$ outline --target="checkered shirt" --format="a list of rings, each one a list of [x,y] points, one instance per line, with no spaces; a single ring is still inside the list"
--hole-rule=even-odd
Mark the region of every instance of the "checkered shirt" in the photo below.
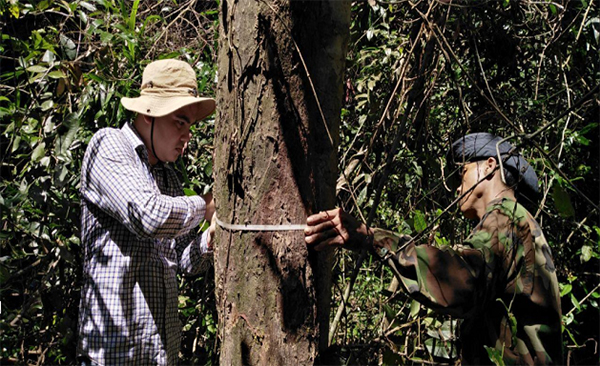
[[[106,128],[98,131],[90,141],[83,160],[80,191],[82,207],[82,243],[84,250],[84,284],[82,289],[80,306],[78,355],[89,357],[94,365],[177,365],[181,326],[178,316],[178,287],[176,273],[178,268],[185,274],[197,273],[203,269],[210,258],[205,235],[196,235],[196,230],[205,213],[205,201],[199,196],[185,197],[175,171],[167,164],[150,165],[146,148],[133,126],[127,124],[121,129]]]

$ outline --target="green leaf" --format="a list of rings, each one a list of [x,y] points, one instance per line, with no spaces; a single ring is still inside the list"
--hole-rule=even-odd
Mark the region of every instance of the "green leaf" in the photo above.
[[[584,135],[591,131],[592,130],[598,127],[599,124],[597,123],[591,123],[582,128],[579,132],[580,135]]]
[[[409,318],[414,319],[418,316],[420,310],[420,306],[421,306],[419,302],[415,300],[412,300],[410,310],[410,314]]]
[[[357,203],[359,207],[363,204],[366,198],[367,192],[367,190],[368,186],[365,186],[361,191],[357,199]]]
[[[570,198],[568,194],[560,185],[556,184],[553,188],[553,192],[552,194],[554,201],[555,206],[560,216],[567,218],[568,217],[572,217],[574,214],[574,209],[571,203]]]
[[[37,5],[37,10],[42,11],[46,10],[49,6],[49,0],[42,0],[44,1],[40,1]]]
[[[69,38],[63,34],[61,32],[60,37],[60,44],[67,56],[70,60],[74,60],[76,58],[77,54],[77,48],[75,43]]]
[[[11,4],[9,10],[11,14],[13,17],[18,19],[19,18],[20,10],[18,3],[19,2]]]
[[[59,138],[57,142],[56,148],[59,150],[59,154],[61,157],[65,157],[69,148],[74,140],[80,125],[80,121],[76,113],[71,113],[65,116],[63,123],[68,129],[67,133]]]
[[[560,296],[565,296],[565,295],[570,293],[572,289],[572,285],[571,284],[568,284],[564,285],[561,291]]]
[[[185,195],[188,196],[195,196],[198,194],[195,191],[189,188],[184,188],[183,190]]]
[[[60,166],[56,168],[55,172],[54,173],[54,182],[57,187],[63,187],[66,182],[67,174],[70,172],[65,164],[60,164]]]
[[[577,310],[581,310],[581,306],[579,301],[577,299],[572,293],[570,297],[571,302]]]
[[[97,11],[97,8],[95,7],[96,6],[85,1],[82,1],[77,4],[85,9],[90,12],[94,12]]]
[[[587,146],[589,146],[590,142],[590,140],[586,138],[585,137],[578,134],[576,138],[578,142],[582,145]]]
[[[50,72],[48,75],[49,78],[57,79],[66,78],[66,75],[60,70],[57,70]]]
[[[128,24],[130,30],[133,31],[135,27],[135,22],[140,0],[135,0],[132,6],[132,8]]]
[[[424,343],[428,352],[433,356],[448,360],[455,358],[457,355],[457,350],[453,347],[452,343],[441,341],[435,338],[427,338]]]
[[[580,259],[582,263],[588,262],[592,257],[593,251],[592,247],[588,245],[584,245],[581,249],[581,254]]]
[[[50,50],[46,50],[48,51],[45,51],[41,61],[47,64],[52,64],[55,62],[56,56]]]
[[[45,73],[48,69],[49,68],[39,65],[35,65],[27,68],[27,72],[28,71],[35,73]]]
[[[424,231],[427,227],[427,222],[424,214],[419,210],[415,210],[414,221],[414,227],[416,231],[420,233],[420,232]]]
[[[212,175],[213,170],[213,166],[212,161],[209,161],[205,167],[204,168],[204,173],[209,177],[213,176]]]
[[[31,158],[32,161],[37,162],[44,156],[45,156],[45,144],[46,143],[42,142],[33,150]]]
[[[14,140],[13,143],[11,151],[13,153],[18,150],[21,139],[21,136],[19,135],[17,135]]]
[[[500,351],[492,347],[486,346],[483,347],[485,348],[489,358],[495,365],[500,366],[504,366],[505,364]]]
[[[85,12],[81,11],[78,11],[78,15],[81,20],[84,24],[87,24],[88,22],[88,18]]]
[[[47,111],[53,107],[54,106],[54,102],[51,100],[47,100],[42,103],[41,108],[42,111]]]

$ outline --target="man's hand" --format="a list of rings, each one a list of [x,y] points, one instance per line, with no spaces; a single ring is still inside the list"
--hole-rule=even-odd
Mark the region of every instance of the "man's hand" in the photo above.
[[[308,246],[312,246],[315,250],[320,251],[330,247],[341,247],[354,250],[363,248],[367,249],[372,239],[372,232],[368,232],[365,224],[358,222],[355,218],[339,208],[328,211],[323,211],[307,217],[307,226],[305,229],[305,240]]]
[[[215,206],[212,193],[207,193],[207,194],[200,196],[205,200],[206,204],[206,209],[205,213],[204,218],[207,221],[211,221],[213,217],[215,210]]]
[[[212,243],[212,239],[214,236],[216,228],[217,223],[216,222],[216,216],[213,215],[212,217],[211,224],[208,230],[207,241],[207,245],[208,249],[212,251],[214,249]]]

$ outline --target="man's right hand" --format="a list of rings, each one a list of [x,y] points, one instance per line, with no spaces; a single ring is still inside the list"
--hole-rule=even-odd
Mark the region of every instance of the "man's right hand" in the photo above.
[[[208,230],[207,241],[207,245],[209,250],[213,252],[214,248],[212,241],[213,238],[215,233],[217,224],[216,221],[216,216],[213,215],[211,222],[211,224]]]
[[[305,229],[305,240],[308,245],[319,251],[323,250],[330,247],[341,247],[354,250],[363,248],[367,249],[372,241],[372,232],[367,230],[366,225],[357,221],[354,217],[339,208],[320,212],[307,218],[307,225]]]
[[[212,192],[211,194],[210,192],[206,194],[201,196],[204,200],[206,204],[206,209],[204,217],[205,220],[211,222],[215,211],[215,204],[214,202]]]

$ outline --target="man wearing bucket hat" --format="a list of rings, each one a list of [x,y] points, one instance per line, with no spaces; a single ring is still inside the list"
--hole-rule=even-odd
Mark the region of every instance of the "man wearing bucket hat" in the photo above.
[[[562,364],[561,313],[558,283],[549,247],[539,226],[530,213],[517,200],[527,199],[535,200],[538,191],[536,174],[526,161],[516,153],[512,145],[489,133],[474,133],[455,141],[448,154],[448,164],[459,167],[460,177],[456,190],[461,210],[467,218],[479,219],[479,223],[464,242],[451,248],[409,244],[406,248],[386,257],[391,258],[406,291],[416,300],[440,313],[462,318],[459,336],[462,364],[490,364],[501,359],[507,364]],[[401,238],[385,230],[368,228],[339,208],[309,216],[305,231],[307,244],[318,250],[331,246],[372,249],[378,255],[396,246]]]
[[[136,98],[122,98],[121,103],[127,109],[137,113],[132,123],[126,123],[121,129],[107,128],[99,130],[90,141],[83,160],[80,191],[82,207],[82,243],[84,250],[84,283],[81,294],[78,355],[84,364],[103,365],[171,365],[177,363],[180,340],[181,325],[178,318],[178,296],[177,269],[188,275],[199,272],[210,258],[210,235],[215,225],[199,236],[196,232],[201,220],[211,221],[214,211],[212,196],[185,196],[176,174],[170,165],[183,153],[190,138],[190,125],[212,114],[215,108],[215,100],[198,96],[196,74],[188,63],[176,60],[161,60],[150,63],[144,70],[140,96]]]

